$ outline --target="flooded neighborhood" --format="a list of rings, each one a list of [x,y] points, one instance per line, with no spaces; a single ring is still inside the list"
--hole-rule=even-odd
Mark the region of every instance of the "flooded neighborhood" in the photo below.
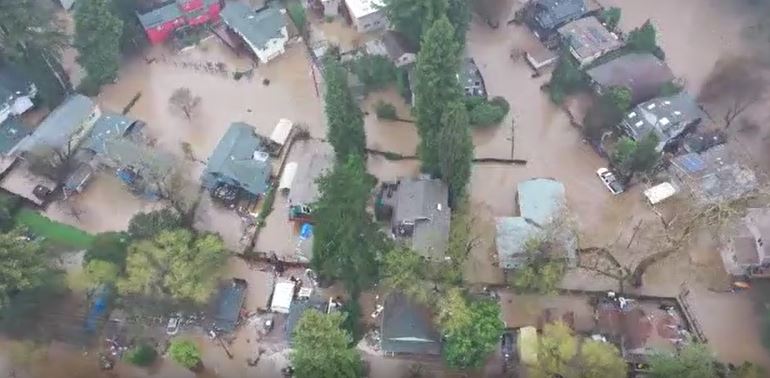
[[[770,72],[769,3],[757,0],[285,0],[63,0],[51,2],[23,0],[19,9],[0,14],[0,260],[0,322],[0,377],[467,377],[590,376],[588,365],[610,377],[758,377],[770,375],[769,255],[763,245],[770,228],[768,204]],[[96,71],[109,69],[89,50],[88,26],[114,35],[115,75],[98,81]],[[662,359],[676,365],[689,353],[700,353],[693,375],[665,375],[655,366]],[[106,12],[116,23],[94,22],[86,12]],[[572,355],[554,355],[548,345],[573,345]],[[43,46],[55,24],[63,42]],[[583,352],[600,349],[603,366]],[[0,0],[0,13],[15,6]]]

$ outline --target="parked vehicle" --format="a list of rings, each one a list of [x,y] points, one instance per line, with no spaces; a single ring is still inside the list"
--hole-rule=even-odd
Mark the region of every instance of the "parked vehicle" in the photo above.
[[[502,356],[506,361],[510,361],[514,356],[515,344],[515,340],[513,332],[505,332],[501,337],[501,352]]]
[[[596,173],[600,179],[608,189],[613,195],[617,195],[623,192],[624,190],[623,186],[620,182],[615,176],[609,169],[603,167],[598,169]]]
[[[177,334],[179,330],[180,322],[180,318],[177,316],[172,316],[169,320],[167,324],[166,330],[166,334],[172,336]]]

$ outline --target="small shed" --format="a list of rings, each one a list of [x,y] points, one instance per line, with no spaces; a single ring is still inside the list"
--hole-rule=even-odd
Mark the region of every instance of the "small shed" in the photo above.
[[[270,140],[278,145],[283,146],[286,142],[290,134],[293,127],[292,121],[285,119],[280,119],[270,136]]]
[[[285,166],[280,179],[279,184],[279,190],[284,193],[290,191],[295,177],[298,169],[298,162],[289,162]]]
[[[521,362],[525,365],[535,365],[538,360],[538,348],[539,344],[537,331],[535,327],[531,326],[527,326],[519,329],[518,350]]]
[[[644,191],[645,196],[651,205],[657,204],[663,201],[676,194],[677,190],[670,182],[665,182],[654,186]]]
[[[282,281],[276,283],[270,307],[272,312],[276,312],[285,314],[289,313],[294,294],[295,284],[289,281]]]

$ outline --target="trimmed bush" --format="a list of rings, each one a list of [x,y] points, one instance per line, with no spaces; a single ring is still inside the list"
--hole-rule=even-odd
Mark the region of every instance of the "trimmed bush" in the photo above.
[[[393,120],[397,119],[397,112],[395,106],[389,103],[379,100],[375,105],[375,111],[378,119],[384,119]]]
[[[130,363],[139,366],[149,366],[153,364],[157,357],[157,353],[155,349],[145,344],[141,344],[130,350],[126,355],[126,360]]]

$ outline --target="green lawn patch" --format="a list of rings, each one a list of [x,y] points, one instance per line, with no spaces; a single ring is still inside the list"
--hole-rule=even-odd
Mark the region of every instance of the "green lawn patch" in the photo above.
[[[52,220],[35,211],[25,208],[21,208],[18,212],[15,217],[17,225],[24,226],[31,232],[45,238],[45,243],[55,246],[60,247],[82,249],[87,249],[93,242],[94,236],[86,232],[75,227],[60,223]]]

